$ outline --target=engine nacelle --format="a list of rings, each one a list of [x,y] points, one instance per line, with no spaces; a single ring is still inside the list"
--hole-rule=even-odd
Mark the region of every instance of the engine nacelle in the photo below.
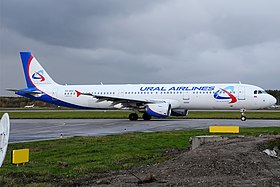
[[[171,110],[171,105],[167,103],[157,103],[155,104],[147,104],[146,107],[146,111],[148,115],[160,118],[162,118],[170,116]]]
[[[171,116],[187,116],[188,114],[188,110],[186,109],[172,109],[171,112]]]

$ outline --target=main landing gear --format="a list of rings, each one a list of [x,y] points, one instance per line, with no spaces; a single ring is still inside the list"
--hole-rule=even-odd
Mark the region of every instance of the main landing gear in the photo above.
[[[138,120],[138,114],[136,113],[131,113],[129,116],[129,120],[134,121]],[[142,116],[143,120],[147,120],[147,121],[151,119],[151,116],[146,113],[142,113],[144,114]]]
[[[247,110],[243,109],[242,109],[240,110],[241,114],[241,118],[240,116],[241,121],[246,121],[245,111]]]
[[[151,119],[151,116],[146,113],[142,113],[144,114],[142,116],[143,120],[147,120],[147,121]]]
[[[136,113],[131,113],[129,116],[129,120],[134,121],[138,120],[138,114]]]

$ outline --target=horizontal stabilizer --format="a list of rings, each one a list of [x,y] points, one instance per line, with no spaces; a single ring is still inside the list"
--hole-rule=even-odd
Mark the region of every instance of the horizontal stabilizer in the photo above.
[[[23,89],[6,89],[7,91],[20,92],[33,95],[40,94],[42,94],[42,92],[37,90],[33,90]]]

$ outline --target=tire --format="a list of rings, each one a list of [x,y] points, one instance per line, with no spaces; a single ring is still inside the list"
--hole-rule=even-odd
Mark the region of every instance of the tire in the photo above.
[[[240,120],[241,118],[241,121],[246,121],[246,117],[245,116],[241,116]]]
[[[151,116],[146,113],[145,112],[142,116],[143,120],[147,120],[147,121],[151,119]]]
[[[138,120],[138,114],[134,113],[131,113],[129,116],[129,120],[134,121]]]

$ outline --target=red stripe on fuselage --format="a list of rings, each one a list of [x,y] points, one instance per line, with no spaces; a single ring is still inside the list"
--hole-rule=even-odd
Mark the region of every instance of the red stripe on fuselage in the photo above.
[[[227,93],[231,99],[232,100],[228,103],[233,103],[237,102],[237,100],[235,96],[226,90],[221,88],[221,90]]]

